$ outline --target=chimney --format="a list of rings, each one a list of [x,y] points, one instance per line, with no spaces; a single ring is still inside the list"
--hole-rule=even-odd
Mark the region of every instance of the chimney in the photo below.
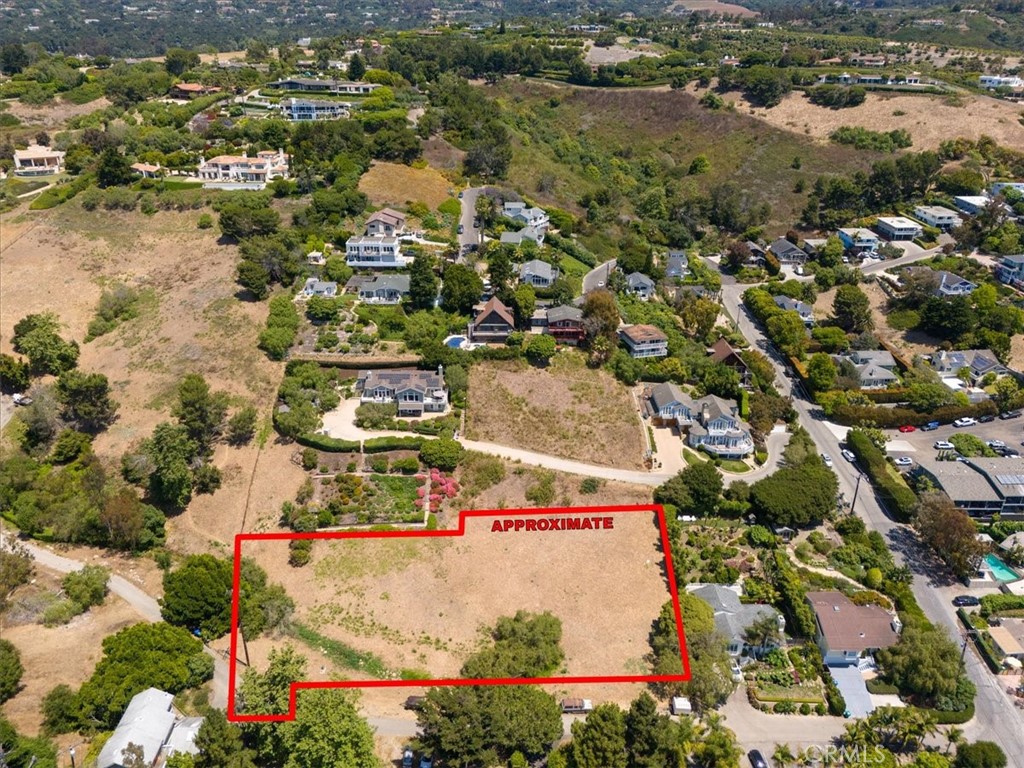
[[[444,371],[443,366],[444,365],[439,363],[437,370],[438,375],[443,378],[443,373]]]

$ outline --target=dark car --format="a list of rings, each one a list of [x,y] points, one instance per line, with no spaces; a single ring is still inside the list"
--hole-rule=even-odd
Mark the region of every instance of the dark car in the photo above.
[[[464,225],[460,224],[459,224],[457,228],[457,234],[459,234],[460,235],[464,233]]]
[[[960,595],[955,597],[952,602],[954,606],[961,607],[971,607],[980,605],[980,601],[977,597],[969,595]]]
[[[748,759],[752,767],[753,768],[769,768],[768,763],[760,751],[755,749],[748,752]]]
[[[1000,414],[999,418],[1003,420],[1007,420],[1016,418],[1020,417],[1022,412],[1019,410],[1012,410]]]
[[[941,423],[937,421],[933,421],[929,422],[921,427],[921,431],[933,431],[938,429]]]
[[[991,414],[987,414],[979,417],[978,420],[979,423],[989,423],[995,421],[995,416]]]

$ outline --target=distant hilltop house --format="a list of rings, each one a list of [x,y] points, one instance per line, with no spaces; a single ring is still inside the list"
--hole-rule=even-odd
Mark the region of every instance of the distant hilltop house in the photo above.
[[[639,359],[655,357],[664,357],[668,355],[668,337],[659,329],[653,325],[640,324],[624,327],[619,332],[620,338],[625,345],[631,357]]]
[[[173,85],[170,90],[169,95],[173,98],[190,100],[201,96],[213,94],[221,92],[222,88],[214,86],[209,86],[197,83],[180,82]]]
[[[1024,289],[1024,254],[1003,256],[1000,261],[996,271],[997,278],[1001,283],[1015,287],[1019,289]]]
[[[935,280],[935,287],[932,294],[939,297],[963,296],[968,295],[976,289],[977,285],[956,274],[942,270],[933,270],[928,267],[905,267],[905,274],[924,277]]]
[[[14,164],[14,176],[29,177],[55,175],[64,171],[65,152],[54,150],[47,146],[33,144],[22,150],[16,149],[13,156]]]
[[[291,98],[281,103],[281,114],[291,122],[297,122],[335,120],[349,116],[348,104],[341,102]]]
[[[888,62],[888,58],[883,55],[855,54],[850,56],[849,60],[851,64],[867,67],[882,67],[886,66]]]
[[[953,210],[940,206],[920,205],[915,207],[914,212],[914,216],[929,226],[937,228],[943,231],[947,231],[960,226],[963,222],[962,218]]]
[[[268,83],[267,87],[281,90],[317,93],[352,95],[369,95],[381,86],[379,84],[331,79],[288,78]]]
[[[521,284],[530,285],[536,288],[546,289],[551,287],[559,277],[560,272],[558,268],[541,260],[531,260],[521,265],[519,269],[519,279]]]
[[[139,162],[131,164],[131,170],[143,178],[148,178],[152,179],[157,178],[161,175],[161,166],[158,164],[151,164]]]
[[[1005,190],[1010,189],[1022,194],[1024,194],[1024,181],[1004,181],[991,183],[990,192],[993,196],[997,196]]]
[[[446,410],[448,403],[448,391],[444,382],[443,368],[439,365],[437,371],[383,370],[361,370],[356,381],[356,390],[360,393],[360,403],[396,404],[399,416],[420,416],[424,413],[441,413]]]
[[[182,717],[172,709],[173,695],[154,688],[148,688],[133,697],[115,729],[100,751],[95,764],[98,768],[124,768],[124,766],[141,764],[146,766],[163,765],[169,757],[175,754],[198,754],[199,750],[195,745],[195,738],[204,720],[202,717]],[[127,750],[131,744],[142,750],[142,763],[137,763]]]
[[[864,74],[855,72],[843,72],[839,74],[825,74],[819,75],[817,80],[818,84],[865,85],[875,85],[918,86],[922,84],[921,75],[917,72],[905,75]]]
[[[515,329],[515,321],[512,312],[496,297],[491,297],[484,305],[473,321],[469,326],[469,335],[471,340],[475,342],[492,342],[499,343],[504,342]]]
[[[1024,80],[1020,76],[1010,75],[981,75],[979,78],[979,85],[984,88],[989,89],[994,89],[1004,87],[1015,89],[1020,88],[1024,88]]]
[[[662,383],[652,388],[647,397],[647,404],[653,420],[662,426],[674,426],[687,433],[686,441],[691,447],[704,450],[720,458],[743,458],[754,452],[754,444],[749,425],[738,417],[738,407],[735,402],[711,395],[696,400],[687,395],[675,383]]]
[[[203,162],[198,169],[198,175],[208,189],[212,187],[263,189],[267,183],[275,179],[289,177],[290,156],[282,150],[275,151],[259,151],[255,157],[249,157],[246,153],[240,156],[230,155],[219,155]]]

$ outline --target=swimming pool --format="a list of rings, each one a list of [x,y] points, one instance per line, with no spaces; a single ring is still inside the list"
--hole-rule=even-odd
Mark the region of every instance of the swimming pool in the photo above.
[[[1000,559],[997,555],[989,553],[985,556],[984,561],[993,574],[994,578],[1003,582],[1013,582],[1019,580],[1021,576]]]
[[[447,338],[445,343],[450,347],[456,349],[461,348],[466,341],[466,337],[460,336],[452,336]]]

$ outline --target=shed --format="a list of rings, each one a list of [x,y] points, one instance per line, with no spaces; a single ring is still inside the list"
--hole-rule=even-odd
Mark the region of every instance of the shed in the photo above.
[[[670,704],[670,708],[673,715],[691,715],[693,711],[692,705],[690,701],[687,697],[672,697]]]

